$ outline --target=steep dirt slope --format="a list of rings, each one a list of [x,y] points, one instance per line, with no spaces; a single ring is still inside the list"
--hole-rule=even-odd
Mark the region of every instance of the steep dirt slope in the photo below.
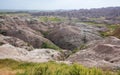
[[[95,41],[88,44],[88,48],[84,50],[82,50],[70,56],[67,60],[71,61],[72,62],[77,62],[86,66],[91,66],[89,67],[93,66],[91,67],[95,66],[104,68],[108,68],[108,69],[112,68],[116,68],[120,67],[120,39],[113,37],[109,37],[104,40]]]
[[[98,30],[96,30],[97,28],[90,26],[80,24],[78,25],[67,25],[61,24],[63,25],[60,25],[52,29],[52,30],[48,32],[47,38],[51,40],[53,42],[60,47],[64,49],[68,49],[73,50],[77,48],[81,47],[81,45],[83,45],[90,41],[95,40],[97,40],[102,39],[102,38],[98,32]]]

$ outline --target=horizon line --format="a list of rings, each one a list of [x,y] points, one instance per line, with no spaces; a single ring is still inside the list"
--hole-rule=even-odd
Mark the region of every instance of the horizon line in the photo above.
[[[109,6],[107,7],[98,7],[94,8],[96,7],[92,8],[85,8],[73,9],[47,9],[49,10],[45,9],[1,9],[0,10],[1,13],[1,10],[4,11],[61,11],[59,10],[63,11],[76,10],[82,10],[80,9],[85,10],[98,9],[107,8],[111,8],[120,7],[120,6]]]

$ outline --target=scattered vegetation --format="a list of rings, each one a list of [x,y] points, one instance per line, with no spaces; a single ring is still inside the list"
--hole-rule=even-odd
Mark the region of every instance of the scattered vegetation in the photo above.
[[[5,68],[10,68],[7,70],[11,69],[12,71],[16,71],[16,75],[119,75],[119,71],[118,73],[116,72],[104,71],[100,69],[96,68],[87,68],[81,65],[76,64],[68,65],[63,63],[59,63],[59,64],[53,61],[48,62],[44,63],[34,63],[22,62],[18,62],[13,60],[7,59],[1,59],[0,62],[0,69]]]

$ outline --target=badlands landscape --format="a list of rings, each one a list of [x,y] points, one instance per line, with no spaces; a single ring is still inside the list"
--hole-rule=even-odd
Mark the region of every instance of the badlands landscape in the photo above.
[[[44,11],[15,11],[1,12],[0,15],[0,75],[120,75],[120,20],[120,7],[107,7],[109,8],[88,9],[74,10],[70,10]]]

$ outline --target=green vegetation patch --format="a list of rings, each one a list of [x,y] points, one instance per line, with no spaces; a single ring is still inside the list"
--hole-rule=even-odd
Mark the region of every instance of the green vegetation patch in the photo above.
[[[108,29],[108,31],[104,32],[100,32],[100,34],[104,37],[111,36],[116,29],[119,28],[120,28],[120,26],[118,25],[106,25]]]
[[[54,44],[48,42],[44,42],[41,47],[43,48],[47,48],[56,50],[60,50],[60,48]]]
[[[109,27],[110,32],[113,32],[115,29],[120,28],[120,27],[119,23],[118,25],[107,25],[108,29]]]
[[[40,16],[40,21],[45,22],[61,22],[63,19],[59,17],[49,16],[50,17],[46,16]]]
[[[16,75],[120,75],[118,71],[118,73],[116,72],[104,71],[100,69],[96,68],[88,68],[78,64],[73,64],[69,65],[62,63],[57,63],[53,61],[51,61],[44,63],[32,63],[22,62],[18,62],[13,60],[7,59],[1,59],[0,62],[0,69],[3,68],[8,67],[12,69],[14,72],[15,70],[18,71],[19,72],[16,72]],[[23,70],[20,72],[17,70]]]

